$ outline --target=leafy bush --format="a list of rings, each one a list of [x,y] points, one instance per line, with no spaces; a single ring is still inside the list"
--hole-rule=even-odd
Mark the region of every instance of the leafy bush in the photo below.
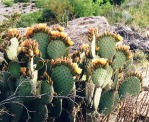
[[[49,0],[35,0],[35,6],[38,8],[43,8],[47,7],[47,6],[49,2]]]
[[[60,0],[54,0],[49,2],[49,7],[50,11],[54,14],[57,19],[57,21],[61,23],[62,22],[62,18],[65,12],[67,11],[67,15],[69,16],[69,15],[74,13],[74,10],[72,5],[70,1],[68,0],[63,0],[63,2]]]
[[[93,15],[94,11],[93,6],[93,2],[90,0],[84,0],[86,1],[82,0],[74,0],[72,4],[74,8],[75,12],[76,13],[78,17],[91,16]]]
[[[14,4],[12,0],[3,0],[3,4],[7,7],[9,7],[13,5]]]
[[[36,11],[38,12],[35,12],[27,14],[22,14],[21,17],[20,21],[17,23],[17,27],[25,27],[30,26],[35,23],[39,23],[37,22],[42,19],[42,12],[40,11]]]

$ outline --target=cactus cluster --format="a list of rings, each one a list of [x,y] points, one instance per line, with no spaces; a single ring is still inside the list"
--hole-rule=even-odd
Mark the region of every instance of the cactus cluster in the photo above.
[[[74,44],[66,33],[63,32],[64,28],[59,26],[49,27],[45,24],[37,24],[28,28],[25,36],[21,35],[17,29],[9,29],[4,36],[3,41],[0,46],[0,50],[3,55],[3,59],[0,63],[0,108],[5,108],[15,116],[9,116],[6,114],[0,115],[1,119],[6,122],[13,122],[26,121],[37,122],[42,122],[49,121],[53,118],[59,118],[63,112],[62,107],[64,99],[71,97],[67,108],[70,113],[73,113],[75,108],[77,105],[72,104],[73,101],[76,102],[76,82],[81,82],[81,80],[85,80],[85,90],[86,108],[93,109],[91,114],[100,113],[106,115],[110,113],[127,94],[136,95],[140,94],[142,83],[142,77],[137,72],[133,73],[128,72],[129,65],[131,65],[133,56],[129,48],[129,46],[116,44],[124,39],[120,35],[110,32],[104,32],[99,34],[97,29],[91,28],[88,32],[89,45],[85,44],[81,45],[79,49],[72,53],[69,54],[70,46]],[[75,116],[72,117],[71,121],[75,121]],[[30,113],[26,110],[33,110]]]

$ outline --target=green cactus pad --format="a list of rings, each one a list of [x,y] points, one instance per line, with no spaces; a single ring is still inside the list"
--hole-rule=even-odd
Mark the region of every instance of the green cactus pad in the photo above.
[[[122,67],[126,62],[127,58],[124,52],[122,51],[117,51],[114,59],[112,65],[113,69],[118,69]]]
[[[0,74],[0,86],[1,94],[4,98],[5,97],[6,91],[9,90],[9,86],[8,86],[7,82],[10,77],[11,76],[9,72],[1,71]]]
[[[53,40],[55,41],[51,41],[48,46],[47,51],[49,58],[52,59],[61,58],[63,55],[63,57],[68,55],[67,52],[68,47],[66,45],[63,41],[59,40]]]
[[[16,82],[17,94],[19,96],[30,96],[34,94],[35,94],[35,85],[34,87],[32,79],[23,77],[22,75]]]
[[[111,66],[108,66],[106,70],[107,70],[107,74],[106,79],[102,86],[102,88],[105,88],[111,81],[112,76],[113,74],[113,70]]]
[[[18,53],[17,51],[19,51],[17,49],[19,45],[18,39],[15,37],[10,40],[11,44],[11,45],[6,48],[6,54],[8,59],[11,60],[17,61],[17,57]]]
[[[108,91],[107,91],[103,93],[102,93],[99,105],[98,109],[99,107],[99,112],[104,114],[105,115],[109,114],[115,107],[118,103],[119,101],[119,97],[118,92],[110,90]]]
[[[116,46],[116,42],[114,38],[111,36],[105,36],[103,37],[99,40],[98,41],[99,51],[98,52],[101,58],[103,58],[112,59],[116,51],[115,46]]]
[[[35,39],[38,43],[39,47],[39,51],[40,50],[42,54],[42,58],[45,58],[43,59],[47,58],[47,49],[49,41],[49,35],[47,33],[43,32],[37,32],[33,34],[31,38],[34,40]]]
[[[96,69],[94,72],[93,70],[92,77],[92,81],[97,87],[101,87],[105,81],[107,76],[107,70],[103,68],[100,68]]]
[[[20,76],[20,69],[21,67],[19,63],[14,61],[10,62],[8,69],[8,70],[13,77],[15,78],[19,78]]]
[[[62,111],[62,99],[60,99],[54,98],[51,104],[48,105],[49,115],[49,117],[53,117],[57,118],[61,115]]]
[[[46,105],[41,105],[43,106],[39,105],[36,105],[35,111],[37,111],[33,114],[32,121],[33,122],[46,122],[48,118],[48,110]]]
[[[51,85],[47,80],[43,80],[45,81],[42,81],[41,88],[41,94],[47,94],[47,95],[42,96],[40,100],[42,104],[46,104],[51,103],[51,102],[53,98],[54,89],[53,91],[53,85]]]
[[[139,94],[141,90],[141,83],[140,79],[134,76],[131,76],[127,78],[121,85],[119,91],[120,97],[122,97],[122,98],[126,96],[128,94],[135,96],[139,95]]]
[[[54,90],[58,95],[62,96],[66,96],[72,91],[74,83],[73,76],[71,73],[70,69],[66,66],[64,65],[59,65],[61,66],[56,66],[52,71],[51,77],[53,81],[53,84]]]
[[[24,104],[17,101],[15,101],[9,104],[10,108],[10,114],[11,114],[15,115],[10,118],[11,120],[11,122],[19,122],[20,119],[22,114],[23,109],[23,105],[20,104]]]

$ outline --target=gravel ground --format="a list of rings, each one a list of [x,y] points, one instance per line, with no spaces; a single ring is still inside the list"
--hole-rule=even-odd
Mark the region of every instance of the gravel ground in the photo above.
[[[21,3],[13,4],[13,6],[9,7],[5,7],[5,4],[4,6],[0,0],[0,24],[3,20],[7,19],[3,16],[1,15],[10,15],[15,12],[22,13],[29,13],[37,10],[37,8],[35,8],[35,4],[33,3]]]

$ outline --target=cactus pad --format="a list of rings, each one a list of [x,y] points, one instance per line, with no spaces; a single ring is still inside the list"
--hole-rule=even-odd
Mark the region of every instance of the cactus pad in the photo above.
[[[113,37],[109,36],[104,36],[106,37],[102,37],[102,38],[98,40],[98,45],[99,49],[98,52],[101,57],[104,58],[112,59],[116,51],[115,49],[116,43],[115,39]]]
[[[62,96],[66,96],[72,91],[74,83],[73,76],[70,70],[67,66],[63,65],[59,65],[61,66],[56,66],[52,71],[51,77],[53,81],[53,84],[54,90],[58,95]]]
[[[124,53],[125,52],[119,51],[118,51],[115,56],[115,58],[112,64],[112,67],[115,69],[121,68],[125,63],[126,61],[126,57]]]
[[[9,60],[17,60],[17,54],[18,56],[17,51],[17,49],[19,45],[18,39],[15,37],[10,40],[11,44],[11,45],[6,48],[6,54]]]
[[[35,92],[35,85],[34,87],[32,79],[23,77],[22,75],[16,82],[16,87],[18,88],[17,91],[17,95],[20,96],[29,96],[34,94]]]
[[[141,90],[141,82],[139,78],[135,76],[129,76],[121,85],[119,91],[120,97],[124,97],[128,94],[129,94],[134,96],[139,95],[139,94]]]
[[[42,81],[41,88],[41,94],[46,94],[48,95],[43,95],[40,100],[42,104],[44,104],[51,103],[51,102],[53,98],[53,91],[54,93],[53,89],[53,85],[51,85],[47,80],[43,80],[45,81]]]
[[[61,58],[63,56],[64,57],[68,55],[69,54],[65,54],[67,53],[67,48],[68,48],[64,42],[60,40],[53,40],[55,41],[51,41],[48,46],[47,50],[49,58],[52,59]]]
[[[110,90],[108,91],[107,91],[103,93],[102,93],[99,105],[99,112],[104,114],[105,115],[109,114],[118,103],[119,101],[119,96],[117,92]]]
[[[32,122],[46,122],[48,118],[48,110],[46,105],[41,105],[43,106],[39,105],[36,105],[36,106],[35,110],[36,108],[35,112],[36,111],[33,115]]]
[[[12,61],[9,65],[8,69],[11,75],[15,78],[19,78],[20,76],[20,69],[21,67],[19,63],[14,61]]]
[[[54,117],[58,118],[60,116],[62,112],[62,99],[60,99],[54,98],[51,104],[48,105],[49,115],[49,117]]]
[[[107,76],[107,70],[103,68],[99,68],[95,70],[92,75],[92,80],[95,85],[99,87],[101,87],[105,81]]]
[[[111,66],[109,66],[105,69],[107,70],[107,74],[106,79],[102,86],[102,88],[105,88],[111,81],[112,76],[113,74],[113,70]]]
[[[49,41],[49,35],[47,33],[43,32],[37,32],[33,34],[31,38],[34,40],[35,39],[38,43],[39,47],[39,51],[40,50],[42,54],[42,58],[45,58],[43,59],[47,58],[47,49]]]
[[[0,89],[2,96],[5,96],[6,91],[9,89],[7,82],[10,76],[11,76],[9,72],[7,72],[3,71],[5,72],[0,72]]]

